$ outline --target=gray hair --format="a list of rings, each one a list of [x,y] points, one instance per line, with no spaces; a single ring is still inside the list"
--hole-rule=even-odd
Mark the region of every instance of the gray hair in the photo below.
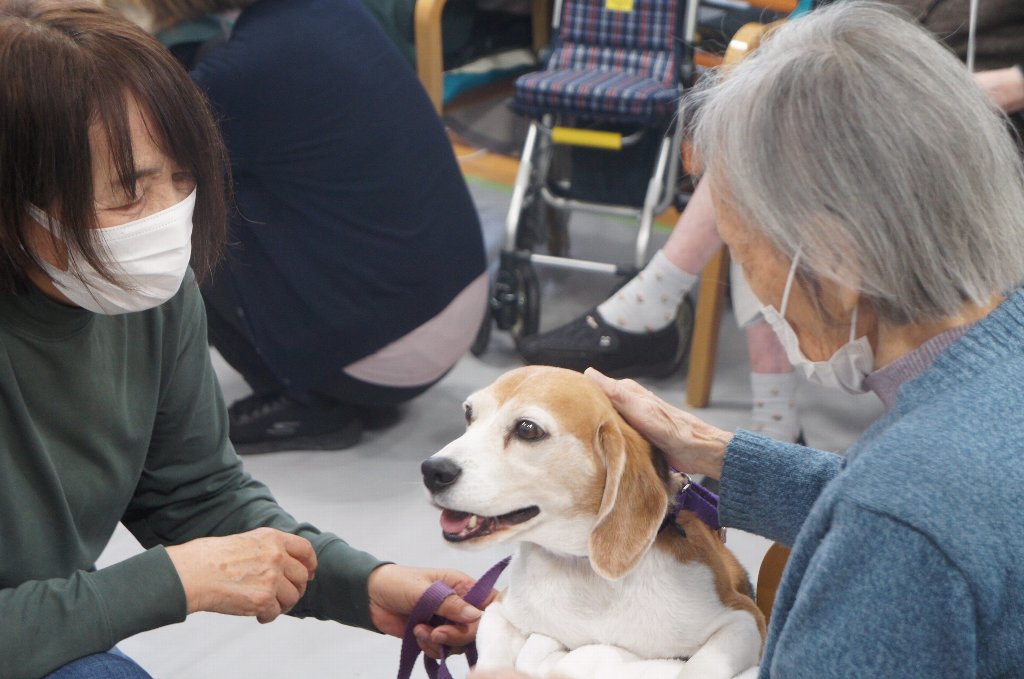
[[[690,124],[695,153],[716,196],[730,203],[740,219],[791,258],[799,247],[802,279],[830,280],[858,288],[882,320],[897,324],[938,319],[959,313],[966,303],[984,304],[996,293],[1010,291],[1024,282],[1024,172],[1005,117],[990,103],[955,56],[903,14],[878,3],[849,0],[810,13],[775,30],[758,49],[729,72],[710,79],[690,96],[697,110]]]

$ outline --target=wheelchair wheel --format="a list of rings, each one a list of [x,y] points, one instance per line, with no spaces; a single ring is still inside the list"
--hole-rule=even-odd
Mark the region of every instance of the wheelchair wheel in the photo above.
[[[530,187],[524,199],[516,235],[516,249],[534,252],[540,244],[546,244],[547,253],[554,256],[568,256],[569,246],[568,224],[570,215],[569,211],[560,209],[548,204],[540,197],[538,188]]]
[[[500,329],[509,331],[515,340],[537,333],[539,327],[540,303],[540,287],[536,272],[528,261],[517,260],[513,253],[502,253],[502,262],[492,294],[490,302],[496,325]]]
[[[516,341],[524,337],[535,334],[539,331],[540,301],[540,285],[536,272],[531,264],[526,263],[518,268],[517,275],[517,280],[519,288],[519,300],[518,317],[511,330],[511,334]]]

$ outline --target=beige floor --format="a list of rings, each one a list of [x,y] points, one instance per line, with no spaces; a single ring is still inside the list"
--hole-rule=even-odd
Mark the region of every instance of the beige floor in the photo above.
[[[487,353],[479,358],[467,355],[440,384],[409,406],[405,418],[393,429],[368,435],[356,448],[340,452],[288,452],[245,459],[249,472],[270,485],[281,504],[296,516],[345,537],[348,541],[389,560],[415,565],[446,565],[477,575],[504,555],[500,549],[467,553],[448,546],[440,537],[437,512],[427,505],[419,474],[419,463],[461,432],[463,423],[460,404],[468,393],[485,385],[506,370],[520,364],[507,336],[497,332]],[[251,619],[199,614],[181,624],[138,635],[120,645],[158,679],[196,678],[393,677],[398,666],[398,640],[326,622],[285,618],[263,627]],[[842,451],[881,410],[873,396],[854,397],[808,386],[801,389],[799,401],[808,444],[828,450]],[[711,406],[698,414],[722,428],[736,428],[746,425],[750,398],[743,338],[728,317],[725,322]],[[543,277],[543,325],[564,321],[604,298],[614,282],[606,278],[576,274]],[[623,222],[580,219],[571,225],[575,256],[596,256],[631,252],[632,228]],[[508,191],[483,182],[471,182],[493,250],[496,246],[509,196]],[[767,544],[762,538],[731,531],[728,542],[753,576]],[[682,403],[685,386],[683,374],[660,380],[646,380],[646,384],[671,402]],[[125,558],[140,548],[123,529],[115,535],[100,566]],[[248,392],[241,379],[215,355],[225,394],[230,401]]]

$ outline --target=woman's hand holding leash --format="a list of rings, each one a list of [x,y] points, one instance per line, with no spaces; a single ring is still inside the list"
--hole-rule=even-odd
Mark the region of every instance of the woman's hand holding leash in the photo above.
[[[460,598],[467,593],[475,582],[473,578],[457,570],[415,568],[391,564],[387,564],[376,569],[370,576],[368,583],[371,620],[381,632],[402,638],[410,614],[418,600],[433,583],[440,580],[448,584],[458,596],[448,596],[436,613],[456,624],[444,624],[434,628],[426,624],[416,625],[414,633],[420,649],[432,658],[439,658],[442,643],[457,650],[473,641],[482,611]],[[497,593],[493,591],[483,605],[489,604]]]
[[[698,473],[714,478],[720,478],[725,451],[732,437],[731,433],[715,428],[689,413],[673,406],[632,380],[613,380],[593,368],[588,368],[585,374],[599,384],[614,406],[628,423],[653,445],[660,450],[677,470],[687,473]]]
[[[305,593],[307,583],[313,579],[317,564],[316,555],[309,541],[301,537],[270,528],[261,528],[238,535],[198,539],[166,549],[185,590],[188,613],[203,611],[256,617],[260,623],[266,623],[289,611]],[[415,568],[386,563],[372,572],[368,582],[371,620],[381,632],[402,638],[411,611],[419,598],[435,581],[444,581],[458,595],[446,597],[436,613],[454,623],[434,627],[424,624],[416,626],[414,633],[421,650],[430,657],[439,658],[442,643],[456,651],[473,641],[482,611],[461,599],[476,582],[473,578],[456,570]],[[497,594],[493,589],[482,606],[489,604]]]

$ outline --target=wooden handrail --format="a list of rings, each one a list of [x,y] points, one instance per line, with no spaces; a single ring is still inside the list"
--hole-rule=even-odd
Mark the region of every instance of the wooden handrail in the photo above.
[[[782,13],[788,14],[795,10],[798,4],[797,0],[745,0],[749,5]]]
[[[418,76],[439,115],[443,106],[443,61],[441,17],[447,0],[416,0],[414,15],[414,31],[416,66]]]
[[[736,32],[731,39],[724,56],[724,64],[729,65],[737,63],[759,46],[765,35],[782,23],[781,21],[765,24],[754,22],[743,25]]]

